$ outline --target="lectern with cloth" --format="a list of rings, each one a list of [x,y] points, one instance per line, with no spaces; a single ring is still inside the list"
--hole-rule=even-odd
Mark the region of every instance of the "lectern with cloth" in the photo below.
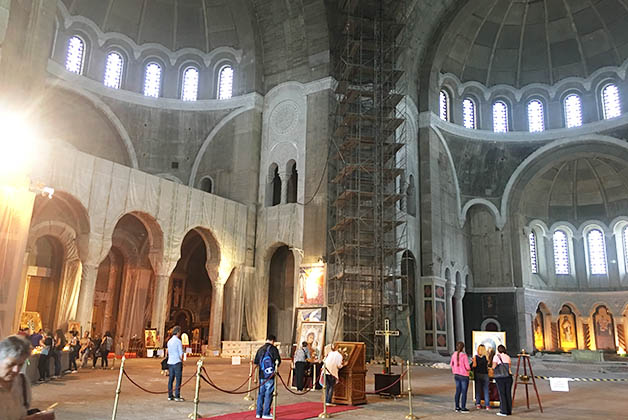
[[[337,342],[337,349],[342,355],[345,366],[339,372],[339,381],[334,387],[333,403],[339,404],[358,405],[367,403],[366,394],[366,363],[365,344],[361,342]]]

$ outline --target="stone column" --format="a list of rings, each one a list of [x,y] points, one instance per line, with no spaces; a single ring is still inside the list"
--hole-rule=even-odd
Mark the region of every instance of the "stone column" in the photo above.
[[[155,291],[152,311],[151,320],[151,328],[156,328],[162,345],[163,344],[164,336],[165,323],[167,315],[168,305],[168,289],[170,276],[166,274],[159,274],[155,276]]]
[[[287,173],[281,172],[279,174],[281,181],[281,204],[287,204],[288,186],[289,180],[289,176]]]
[[[80,322],[83,332],[87,331],[91,332],[95,290],[96,283],[98,272],[98,265],[90,264],[85,263],[82,266],[81,282],[79,294],[79,298],[77,314],[77,320]]]
[[[449,353],[453,353],[455,349],[454,326],[453,305],[452,299],[454,295],[455,289],[455,285],[449,280],[446,285],[446,311],[447,319],[446,317],[447,327],[447,346]]]
[[[463,303],[463,299],[465,292],[465,287],[458,285],[455,290],[454,296],[456,300],[456,311],[455,324],[456,342],[460,341],[464,342],[464,324]]]
[[[225,281],[212,282],[212,302],[209,327],[209,339],[208,346],[211,351],[220,351],[221,347],[221,340],[222,324],[224,300],[224,291]]]
[[[109,276],[107,290],[107,300],[105,305],[104,316],[103,331],[111,331],[113,326],[112,324],[113,316],[114,302],[116,290],[116,281],[118,277],[117,269],[118,267],[114,262],[112,258],[109,269]]]

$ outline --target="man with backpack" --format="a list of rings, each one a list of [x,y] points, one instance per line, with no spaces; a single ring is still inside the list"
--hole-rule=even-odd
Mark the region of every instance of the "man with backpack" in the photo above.
[[[276,337],[273,335],[269,335],[265,344],[258,349],[253,363],[259,367],[259,377],[261,385],[259,389],[257,403],[256,418],[269,419],[273,418],[270,413],[274,389],[274,385],[275,363],[281,364],[281,360],[279,352],[275,345]]]

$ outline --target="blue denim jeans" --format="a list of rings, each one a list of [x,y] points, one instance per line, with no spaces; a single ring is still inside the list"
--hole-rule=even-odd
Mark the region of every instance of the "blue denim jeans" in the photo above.
[[[274,387],[274,378],[269,379],[260,379],[262,384],[258,391],[257,408],[256,415],[261,416],[270,416],[271,406],[273,397]]]
[[[326,403],[332,403],[333,395],[334,391],[334,387],[337,381],[335,377],[332,375],[326,374]]]
[[[490,406],[489,393],[489,379],[488,374],[481,374],[475,373],[475,385],[476,401],[476,405],[481,405],[482,398],[484,399],[486,408]]]
[[[469,378],[466,376],[458,375],[454,375],[455,382],[456,386],[455,399],[455,409],[461,409],[466,408],[467,393],[469,381]]]
[[[169,398],[180,398],[180,392],[182,377],[182,362],[172,365],[168,364],[169,371],[168,390],[168,394]],[[176,377],[176,387],[173,395],[173,383]]]

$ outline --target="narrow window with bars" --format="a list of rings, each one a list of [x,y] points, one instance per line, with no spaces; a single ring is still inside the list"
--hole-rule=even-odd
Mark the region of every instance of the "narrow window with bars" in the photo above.
[[[531,272],[534,274],[538,274],[538,261],[537,242],[536,234],[533,230],[529,235],[529,242],[530,258],[530,262]]]
[[[466,128],[473,129],[477,129],[477,118],[476,105],[474,100],[468,97],[463,100],[463,126]]]
[[[185,101],[196,101],[198,95],[199,73],[198,69],[194,67],[187,67],[183,73],[182,88],[181,95],[181,99]]]
[[[562,275],[566,275],[570,274],[569,248],[568,241],[568,237],[566,233],[561,230],[556,230],[553,235],[553,246],[554,256],[555,270],[555,274]]]
[[[509,131],[508,110],[508,106],[505,102],[501,101],[496,101],[493,105],[493,131],[496,133],[505,133]]]
[[[218,92],[218,99],[230,99],[232,96],[233,84],[233,80],[234,72],[232,66],[226,66],[221,69],[219,73]]]
[[[110,52],[107,56],[105,67],[104,79],[103,82],[105,86],[117,89],[121,88],[121,83],[124,67],[124,61],[122,56],[117,52]]]
[[[589,260],[589,266],[590,274],[595,275],[603,275],[607,274],[607,270],[606,251],[604,234],[600,229],[596,228],[589,231],[587,235],[587,244]]]
[[[147,64],[145,68],[144,86],[144,90],[143,92],[145,96],[157,98],[160,96],[161,80],[162,69],[160,65],[156,62],[152,62]]]
[[[450,101],[448,93],[444,90],[441,90],[439,96],[439,108],[440,118],[445,121],[450,121],[450,114],[449,110],[450,106]]]
[[[80,37],[75,35],[71,37],[68,41],[66,55],[65,68],[69,71],[78,74],[82,74],[83,70],[84,57],[85,51],[85,43]]]
[[[603,115],[604,119],[608,119],[617,117],[621,115],[621,105],[619,88],[614,84],[607,84],[602,91],[602,101]]]
[[[568,128],[578,127],[582,125],[583,121],[582,108],[582,102],[580,96],[577,94],[569,94],[564,100],[565,126]]]
[[[538,99],[534,99],[528,102],[527,109],[528,118],[529,132],[543,132],[545,129],[545,124],[544,107],[542,102]]]

